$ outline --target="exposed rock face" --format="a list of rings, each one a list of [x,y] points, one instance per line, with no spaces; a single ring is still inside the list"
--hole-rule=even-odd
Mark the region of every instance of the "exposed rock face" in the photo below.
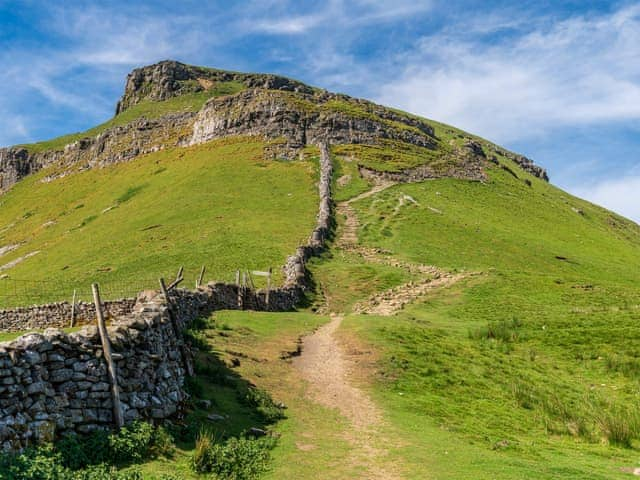
[[[36,159],[30,155],[26,149],[18,147],[0,149],[0,191],[5,190],[25,176],[40,169],[40,165]]]
[[[63,166],[50,180],[71,172],[129,160],[139,155],[174,146],[192,145],[231,135],[257,135],[270,140],[284,139],[270,148],[274,155],[294,158],[304,145],[326,142],[333,144],[376,144],[381,139],[388,139],[430,149],[437,149],[439,140],[435,136],[433,128],[425,121],[367,101],[314,89],[294,80],[275,75],[238,73],[192,66],[172,61],[164,62],[134,70],[128,77],[124,95],[118,103],[118,113],[144,100],[159,101],[187,93],[208,90],[218,82],[239,82],[248,89],[237,94],[213,98],[196,114],[187,112],[170,114],[155,120],[139,119],[127,125],[110,128],[99,135],[82,139],[56,151],[34,152],[18,147],[0,149],[0,192],[6,190],[23,177],[53,164]],[[498,150],[529,173],[548,181],[546,171],[524,156]],[[429,167],[425,165],[420,172],[400,172],[405,176],[429,178]],[[483,155],[482,147],[472,140],[468,146],[479,158]],[[466,177],[476,177],[475,169]],[[454,169],[453,176],[459,176],[458,170]]]
[[[259,135],[271,139],[284,138],[289,149],[293,151],[306,145],[327,142],[334,144],[364,143],[375,144],[381,138],[396,140],[427,148],[435,148],[437,144],[432,127],[408,117],[384,109],[381,116],[372,112],[381,108],[369,102],[350,100],[362,107],[362,112],[346,113],[330,102],[348,97],[326,94],[315,96],[300,94],[293,96],[284,92],[279,92],[251,89],[230,97],[212,98],[199,112],[195,121],[191,141],[192,145],[231,135]]]
[[[512,152],[496,149],[496,152],[512,160],[517,164],[524,170],[533,175],[548,182],[549,178],[546,170],[541,167],[537,166],[532,160],[524,156],[512,153]]]
[[[195,114],[187,112],[167,115],[157,119],[140,118],[126,125],[109,128],[97,136],[85,138],[65,146],[63,150],[32,153],[25,149],[16,147],[0,149],[0,191],[6,190],[22,178],[54,164],[67,168],[54,176],[45,178],[45,182],[63,175],[72,170],[81,170],[99,167],[130,160],[139,155],[156,151],[185,143],[191,135],[191,127]]]
[[[154,101],[165,100],[183,94],[203,91],[216,82],[226,82],[233,81],[242,83],[247,87],[312,93],[312,88],[300,82],[276,75],[266,74],[250,74],[233,72],[187,65],[179,62],[167,60],[157,64],[136,69],[128,75],[124,94],[118,103],[116,109],[116,114],[120,113],[143,100],[150,100]]]

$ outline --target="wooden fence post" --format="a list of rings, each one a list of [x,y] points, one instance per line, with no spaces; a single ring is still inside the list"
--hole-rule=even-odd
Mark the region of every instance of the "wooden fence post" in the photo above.
[[[243,298],[242,287],[240,283],[240,270],[237,270],[236,273],[237,298],[237,308],[240,310],[244,309],[243,308]]]
[[[201,269],[200,274],[196,282],[196,288],[198,288],[202,285],[203,279],[205,272],[205,266],[203,265]]]
[[[74,289],[73,294],[71,309],[71,322],[70,326],[73,328],[75,326],[76,306],[76,289]]]
[[[184,347],[184,343],[183,336],[177,321],[176,315],[174,311],[164,279],[160,277],[159,281],[162,293],[165,297],[166,305],[167,303],[168,312],[176,340],[178,342],[180,351],[186,371],[188,376],[193,376],[194,374],[193,366]]]
[[[119,429],[124,426],[124,421],[117,378],[116,368],[112,358],[111,344],[106,327],[102,309],[98,284],[93,283],[92,288],[94,301],[96,312],[98,327],[105,359],[107,364],[108,374],[111,386],[114,420],[117,428]]]
[[[176,281],[178,281],[183,276],[184,266],[181,266],[178,271],[177,275],[176,276]]]
[[[267,281],[266,298],[265,297],[266,303],[266,307],[269,311],[270,299],[271,280],[272,274],[272,267],[270,267],[268,271]]]

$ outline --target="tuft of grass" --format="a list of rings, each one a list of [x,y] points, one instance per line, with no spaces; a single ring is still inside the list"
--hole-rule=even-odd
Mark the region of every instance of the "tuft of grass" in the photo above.
[[[506,343],[518,341],[520,336],[520,328],[522,324],[520,320],[516,318],[512,318],[511,320],[505,320],[490,322],[484,327],[475,330],[470,332],[470,337],[476,339],[489,340],[493,340]]]
[[[640,439],[640,414],[635,406],[631,406],[618,404],[610,404],[607,408],[603,409],[597,416],[597,421],[603,435],[610,443],[627,448],[631,448],[634,440]]]

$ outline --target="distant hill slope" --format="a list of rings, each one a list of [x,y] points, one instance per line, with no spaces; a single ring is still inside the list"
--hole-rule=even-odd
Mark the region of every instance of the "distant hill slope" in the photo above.
[[[41,182],[46,170],[25,178],[0,198],[0,276],[9,276],[0,282],[0,306],[24,305],[69,299],[75,288],[83,299],[91,299],[90,283],[99,280],[107,297],[134,296],[141,288],[156,288],[159,276],[174,275],[179,266],[184,265],[190,288],[202,265],[208,266],[207,278],[232,281],[236,269],[274,269],[277,281],[281,279],[280,266],[313,229],[318,200],[314,182],[316,167],[310,162],[264,162],[264,143],[254,139],[236,138],[180,149],[169,149],[142,157],[133,162],[80,172],[45,183]]]
[[[230,279],[236,269],[278,267],[311,232],[317,212],[317,141],[329,141],[335,164],[336,239],[324,254],[308,263],[317,289],[309,296],[314,308],[344,320],[331,335],[351,368],[339,375],[361,389],[380,410],[380,429],[365,432],[368,442],[337,411],[318,407],[290,360],[300,353],[298,338],[328,319],[307,313],[220,313],[201,336],[213,344],[217,362],[288,403],[287,418],[275,427],[282,434],[268,478],[350,478],[381,462],[393,466],[400,478],[471,479],[593,479],[626,478],[639,466],[640,416],[637,412],[640,378],[640,226],[602,208],[572,196],[550,184],[546,172],[530,160],[456,128],[368,102],[314,88],[282,77],[221,71],[164,61],[132,72],[114,118],[88,132],[0,150],[0,301],[7,305],[68,299],[74,289],[99,280],[107,297],[133,293],[184,265],[190,278],[206,263],[210,278]],[[205,364],[201,378],[211,409],[197,406],[198,426],[215,411],[221,439],[229,423],[255,425],[238,411],[238,396],[229,390],[228,375],[214,375]],[[150,472],[175,473],[176,462],[188,471],[190,445],[181,445],[176,457],[147,463]]]
[[[266,217],[256,196],[263,195],[271,201],[273,190],[289,189],[293,195],[305,195],[304,201],[293,207],[307,209],[305,219],[274,200],[272,205],[279,214],[302,227],[313,221],[311,182],[305,165],[274,163],[276,159],[297,159],[309,153],[309,146],[328,140],[334,153],[356,159],[354,177],[374,179],[380,176],[407,181],[446,177],[485,181],[488,169],[524,170],[546,181],[546,172],[527,159],[459,130],[363,100],[331,93],[276,75],[229,72],[168,61],[134,70],[128,78],[114,118],[85,132],[33,144],[0,149],[0,189],[3,208],[0,212],[0,275],[15,280],[45,280],[69,285],[60,292],[47,293],[37,285],[17,287],[4,283],[5,291],[15,290],[9,303],[66,299],[72,284],[85,283],[95,275],[107,282],[129,282],[190,258],[186,243],[173,249],[168,239],[178,231],[141,233],[138,216],[158,216],[157,224],[164,225],[161,217],[193,218],[195,206],[178,198],[214,198],[226,184],[235,188],[224,201],[233,204],[241,216]],[[224,234],[202,242],[192,239],[191,250],[228,251],[224,259],[216,256],[219,274],[235,269],[233,258],[252,259],[251,265],[268,262],[279,266],[296,242],[308,235],[304,228],[286,229],[292,235],[282,243],[276,235],[262,245],[280,253],[279,262],[274,254],[261,255],[240,240],[234,251]],[[226,146],[219,151],[214,140],[242,137],[234,141],[239,152],[237,170],[224,179],[224,166],[213,161],[219,154],[227,159]],[[212,232],[221,224],[219,200],[199,228]],[[179,171],[153,176],[157,164],[166,163]],[[269,166],[256,177],[244,159]],[[161,244],[172,261],[155,262]],[[252,235],[249,229],[238,231],[238,238]],[[129,191],[134,192],[125,202],[117,199]],[[155,207],[144,198],[161,198]],[[250,188],[251,198],[239,193]],[[274,185],[261,191],[260,183]],[[269,173],[283,170],[268,181]],[[123,244],[106,239],[127,239]],[[108,228],[101,226],[111,218]]]

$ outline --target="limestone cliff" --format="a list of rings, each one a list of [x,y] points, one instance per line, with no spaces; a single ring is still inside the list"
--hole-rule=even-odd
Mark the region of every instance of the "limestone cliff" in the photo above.
[[[455,141],[438,138],[430,122],[367,101],[324,91],[281,76],[265,74],[248,74],[191,66],[172,61],[164,61],[157,64],[133,70],[128,76],[124,94],[116,106],[118,115],[141,102],[161,102],[177,96],[199,92],[212,97],[197,111],[177,111],[152,119],[141,117],[122,125],[105,128],[97,134],[79,139],[61,148],[53,149],[33,148],[29,145],[0,149],[0,192],[9,188],[22,178],[41,169],[53,166],[45,181],[77,171],[132,159],[139,155],[170,147],[199,144],[217,138],[233,135],[255,135],[272,141],[271,154],[294,159],[305,145],[327,142],[332,145],[366,144],[373,145],[386,141],[409,146],[425,159],[412,171],[398,171],[396,176],[412,180],[448,176],[459,178],[482,179],[487,162],[487,153],[500,155],[513,161],[532,175],[548,180],[546,172],[525,157],[505,151],[484,140],[474,149],[464,148],[464,142],[472,142],[471,137],[460,132]],[[216,95],[212,93],[223,82],[232,82],[238,93]],[[448,161],[446,168],[435,168],[433,158]]]

